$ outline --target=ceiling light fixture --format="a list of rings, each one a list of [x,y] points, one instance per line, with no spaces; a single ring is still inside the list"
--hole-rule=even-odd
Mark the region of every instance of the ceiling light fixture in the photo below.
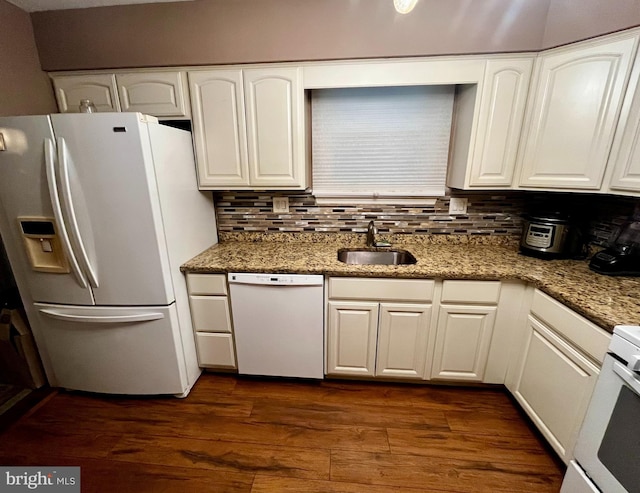
[[[398,13],[405,14],[411,12],[417,3],[418,0],[394,0],[394,5],[395,9]]]

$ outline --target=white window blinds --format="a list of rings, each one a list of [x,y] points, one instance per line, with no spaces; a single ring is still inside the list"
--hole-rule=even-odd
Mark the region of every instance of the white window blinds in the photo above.
[[[398,87],[330,89],[312,91],[312,139],[313,193],[318,197],[367,197],[377,199],[393,197],[424,197],[444,195],[455,86],[412,86]]]

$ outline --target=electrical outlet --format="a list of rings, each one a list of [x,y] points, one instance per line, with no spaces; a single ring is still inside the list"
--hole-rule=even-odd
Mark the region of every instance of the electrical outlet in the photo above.
[[[289,201],[288,197],[273,197],[273,213],[289,213]]]
[[[449,212],[450,215],[459,215],[467,213],[467,209],[468,199],[466,198],[455,198],[453,197],[450,199]]]

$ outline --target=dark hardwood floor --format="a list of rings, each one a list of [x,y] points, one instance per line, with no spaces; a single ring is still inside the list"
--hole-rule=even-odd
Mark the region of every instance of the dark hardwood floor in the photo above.
[[[91,492],[249,492],[412,493],[421,492],[559,492],[564,469],[505,391],[497,389],[338,381],[307,382],[241,378],[230,375],[204,374],[186,399],[164,398],[122,398],[63,392],[52,395],[0,435],[0,463],[4,465],[81,465],[82,492]]]

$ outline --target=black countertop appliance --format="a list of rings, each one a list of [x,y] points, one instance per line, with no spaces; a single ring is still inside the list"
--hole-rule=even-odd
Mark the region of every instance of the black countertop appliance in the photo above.
[[[635,276],[640,276],[640,221],[631,221],[624,226],[615,243],[613,246],[595,254],[592,258],[589,265],[590,269],[601,274],[612,275]]]

